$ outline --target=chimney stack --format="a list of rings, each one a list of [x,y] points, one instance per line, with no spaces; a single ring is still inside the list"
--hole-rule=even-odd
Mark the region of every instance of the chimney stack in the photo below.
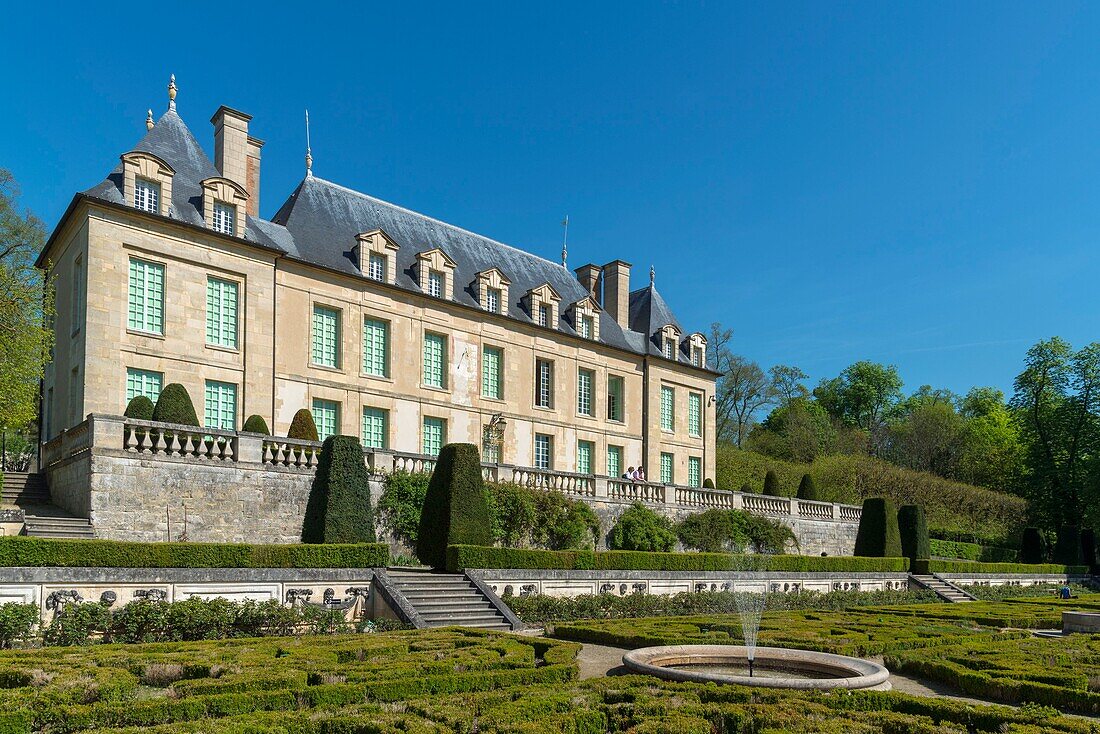
[[[600,281],[601,271],[600,267],[593,264],[587,264],[575,269],[575,272],[579,282],[589,293],[594,295],[598,304],[601,300],[600,285]]]
[[[248,213],[254,215],[258,214],[259,190],[259,164],[260,152],[263,142],[248,135],[248,126],[252,116],[222,105],[210,119],[215,129],[215,166],[221,176],[230,180],[245,188],[249,195],[247,209]]]
[[[602,307],[624,330],[629,328],[629,308],[630,276],[631,264],[621,260],[615,260],[602,267],[603,291],[604,297]]]

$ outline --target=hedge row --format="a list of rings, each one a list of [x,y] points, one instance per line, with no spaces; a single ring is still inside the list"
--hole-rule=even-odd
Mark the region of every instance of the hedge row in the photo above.
[[[620,570],[689,571],[776,571],[799,572],[905,572],[908,567],[908,558],[825,557],[790,555],[744,555],[709,553],[666,553],[631,551],[549,551],[461,545],[448,546],[447,569],[454,572],[470,569]]]
[[[930,560],[921,559],[914,562],[912,572],[918,574],[936,573],[959,574],[1031,574],[1083,575],[1088,573],[1090,569],[1086,566],[1069,566],[1057,564],[986,563],[968,561]]]
[[[1019,552],[1013,549],[993,546],[985,546],[969,542],[945,540],[932,538],[930,542],[931,556],[949,559],[956,559],[969,561],[1014,563],[1018,561]]]
[[[23,566],[163,568],[361,568],[384,567],[389,563],[389,545],[378,543],[366,544],[263,545],[199,543],[147,543],[101,540],[67,540],[13,536],[0,538],[0,567]]]

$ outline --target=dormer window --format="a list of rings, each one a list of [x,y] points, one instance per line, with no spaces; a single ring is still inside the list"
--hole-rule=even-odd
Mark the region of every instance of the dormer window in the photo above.
[[[161,190],[160,184],[145,178],[136,178],[134,192],[134,206],[139,209],[153,213],[159,213],[160,194]]]
[[[581,338],[597,341],[600,339],[599,330],[599,315],[598,306],[593,296],[589,295],[576,302],[570,307],[574,329]]]
[[[524,296],[524,300],[532,321],[543,327],[558,328],[558,305],[561,299],[557,292],[547,282],[531,289]]]
[[[551,307],[547,304],[543,303],[538,305],[538,321],[539,325],[545,327],[549,325],[550,321],[550,313]]]
[[[476,274],[474,284],[480,306],[486,311],[499,314],[507,311],[509,300],[509,290],[510,282],[499,268],[493,267]]]
[[[488,288],[486,292],[485,305],[486,310],[492,313],[500,313],[500,309],[501,293],[500,289],[494,288]]]
[[[373,280],[385,282],[386,278],[386,257],[375,253],[370,253],[368,261],[367,277]]]
[[[663,353],[666,359],[674,359],[675,355],[675,342],[673,338],[669,337],[664,337]]]
[[[442,297],[445,281],[445,277],[442,272],[435,270],[430,270],[428,276],[428,294],[437,298]]]
[[[581,337],[587,339],[591,339],[594,329],[593,323],[595,319],[591,316],[582,316],[580,320],[579,332]]]
[[[662,356],[669,360],[678,361],[679,357],[678,353],[679,349],[680,333],[676,326],[672,324],[667,324],[654,336],[660,348]]]
[[[213,218],[211,224],[212,229],[223,234],[234,235],[236,231],[236,207],[224,202],[216,201],[213,206]]]
[[[697,367],[702,366],[702,348],[695,346],[691,346],[691,361],[692,365]]]
[[[691,364],[696,367],[706,367],[706,350],[707,340],[703,334],[696,332],[687,339],[687,346],[690,357]]]

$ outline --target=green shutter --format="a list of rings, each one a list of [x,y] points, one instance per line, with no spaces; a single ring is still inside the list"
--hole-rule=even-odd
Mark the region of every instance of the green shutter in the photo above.
[[[592,460],[593,446],[592,442],[584,441],[579,441],[577,447],[577,467],[576,471],[581,474],[592,474]]]
[[[238,288],[237,283],[210,277],[208,280],[207,295],[206,334],[206,344],[231,348],[237,348]]]
[[[339,312],[333,309],[315,305],[313,310],[312,333],[312,362],[316,365],[335,368],[339,365]]]
[[[204,397],[204,427],[225,430],[236,430],[236,398],[237,384],[214,381],[206,381]]]
[[[502,383],[501,376],[502,350],[486,346],[483,350],[482,371],[482,393],[484,397],[502,399]]]
[[[614,478],[618,478],[622,473],[622,447],[609,445],[607,451],[607,466],[606,468],[607,476]]]
[[[670,431],[674,430],[674,391],[672,387],[662,386],[661,391],[660,416],[662,430]]]
[[[127,325],[129,329],[159,334],[163,334],[164,282],[164,266],[162,265],[131,258],[129,262],[128,306]]]
[[[126,401],[127,405],[134,397],[141,395],[149,398],[154,404],[158,399],[163,385],[163,373],[132,368],[128,368],[126,375]]]
[[[623,401],[624,381],[622,377],[618,376],[609,376],[608,381],[608,413],[607,418],[610,420],[623,421]]]
[[[362,432],[363,445],[366,447],[383,449],[387,447],[387,411],[377,408],[363,407]]]
[[[445,367],[446,363],[445,350],[446,339],[442,335],[426,333],[424,337],[423,372],[423,382],[425,386],[441,388],[445,387]]]
[[[672,454],[666,453],[662,453],[660,457],[660,482],[667,484],[672,483],[673,479],[673,458]]]
[[[335,435],[339,432],[339,406],[338,402],[319,399],[312,400],[312,412],[318,432],[319,441],[323,441],[330,436]]]
[[[433,456],[437,456],[440,452],[445,440],[445,422],[442,418],[424,417],[423,422],[422,447],[422,453]]]
[[[689,434],[692,436],[701,436],[701,421],[702,395],[695,393],[689,393]]]
[[[697,457],[689,457],[688,462],[688,482],[690,487],[700,487],[702,483],[701,480],[701,459]]]
[[[363,330],[363,372],[370,375],[381,376],[387,376],[388,366],[388,334],[389,326],[387,322],[378,320],[365,319]]]

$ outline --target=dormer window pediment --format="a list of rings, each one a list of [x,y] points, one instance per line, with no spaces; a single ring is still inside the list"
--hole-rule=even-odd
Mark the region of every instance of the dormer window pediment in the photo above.
[[[418,284],[425,293],[448,300],[453,300],[454,272],[457,264],[440,247],[417,254],[417,264],[416,268]]]
[[[702,333],[697,332],[690,335],[686,340],[688,354],[692,365],[698,367],[706,367],[706,356],[707,340]]]
[[[556,329],[558,325],[558,305],[562,298],[549,283],[544,283],[529,290],[525,296],[527,308],[532,320],[541,326]]]
[[[591,294],[572,304],[570,308],[572,324],[576,331],[582,338],[599,341],[600,323],[598,302]]]
[[[678,361],[679,357],[680,341],[680,333],[674,325],[670,324],[663,327],[656,334],[661,350],[663,356],[667,359]]]
[[[132,151],[121,155],[123,170],[123,191],[124,199],[128,204],[144,211],[168,217],[170,211],[174,170],[167,162],[155,155],[142,151]]]
[[[230,179],[221,177],[212,177],[201,181],[204,220],[211,229],[230,236],[243,237],[245,229],[245,215],[249,194],[243,187]]]
[[[510,282],[498,268],[494,267],[478,273],[475,281],[477,294],[481,307],[487,311],[495,313],[507,313],[509,300],[509,290]]]
[[[395,283],[397,270],[396,257],[400,247],[383,229],[377,229],[367,232],[356,235],[360,273],[373,280],[391,284]]]

